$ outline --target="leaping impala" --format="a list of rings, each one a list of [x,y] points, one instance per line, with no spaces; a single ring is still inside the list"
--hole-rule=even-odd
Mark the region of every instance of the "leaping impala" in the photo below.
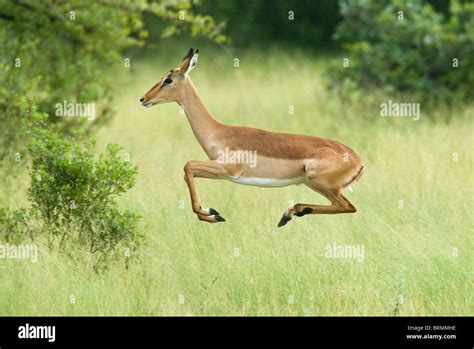
[[[355,206],[342,194],[342,190],[360,177],[364,167],[358,154],[346,146],[336,141],[310,136],[271,132],[249,127],[226,125],[215,120],[203,103],[189,76],[189,72],[196,66],[199,50],[194,51],[192,47],[177,68],[171,70],[139,100],[144,107],[170,102],[177,102],[184,110],[195,136],[210,160],[203,161],[195,160],[188,161],[184,167],[184,178],[189,188],[193,210],[200,220],[213,223],[226,221],[215,209],[202,207],[195,188],[194,178],[225,179],[241,184],[264,187],[280,187],[303,183],[329,200],[332,205],[297,204],[289,207],[282,216],[278,226],[284,226],[295,215],[299,217],[308,214],[331,214],[356,212]],[[257,156],[255,165],[239,161],[221,161],[220,156],[228,151],[238,153],[251,153]]]

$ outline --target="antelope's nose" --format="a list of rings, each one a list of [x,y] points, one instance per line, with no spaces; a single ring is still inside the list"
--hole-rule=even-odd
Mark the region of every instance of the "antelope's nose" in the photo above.
[[[144,99],[144,97],[141,97],[140,99],[140,103],[143,103]]]

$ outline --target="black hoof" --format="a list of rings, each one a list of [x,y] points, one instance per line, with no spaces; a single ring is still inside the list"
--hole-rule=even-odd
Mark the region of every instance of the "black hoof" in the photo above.
[[[286,211],[281,218],[280,222],[278,223],[278,227],[281,227],[287,224],[287,222],[291,220],[291,218],[290,218],[286,215]]]
[[[209,208],[209,215],[219,215],[219,212],[217,211],[213,208]]]
[[[225,220],[222,216],[218,215],[214,215],[216,216],[214,217],[217,222],[225,222]]]
[[[296,213],[295,214],[296,216],[301,217],[307,214],[309,214],[313,212],[313,209],[308,207],[307,207],[303,209],[303,211]]]

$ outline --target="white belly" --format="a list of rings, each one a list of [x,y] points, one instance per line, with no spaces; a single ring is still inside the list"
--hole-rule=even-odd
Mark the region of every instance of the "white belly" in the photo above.
[[[247,177],[226,177],[224,178],[235,183],[254,186],[265,187],[282,187],[302,183],[305,177],[300,177],[289,179],[275,179],[269,178]]]

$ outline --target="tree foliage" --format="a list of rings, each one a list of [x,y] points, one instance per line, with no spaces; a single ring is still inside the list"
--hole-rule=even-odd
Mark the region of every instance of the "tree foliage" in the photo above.
[[[330,71],[335,82],[344,83],[348,79],[360,87],[378,87],[390,92],[396,91],[416,93],[427,98],[452,97],[454,93],[464,98],[472,97],[472,88],[474,81],[474,4],[470,3],[461,3],[456,0],[451,1],[449,15],[446,17],[435,11],[432,6],[421,0],[411,0],[407,1],[395,0],[370,1],[364,0],[344,0],[339,3],[343,19],[337,28],[335,38],[344,42],[348,52],[346,56],[350,62],[349,66],[344,68],[340,63]]]
[[[318,50],[332,44],[331,37],[337,24],[341,19],[338,9],[338,1],[330,0],[263,0],[241,1],[201,0],[203,10],[218,19],[226,22],[226,31],[231,38],[234,45],[238,47],[258,47],[278,44],[283,45],[288,49],[299,46],[308,47]]]

